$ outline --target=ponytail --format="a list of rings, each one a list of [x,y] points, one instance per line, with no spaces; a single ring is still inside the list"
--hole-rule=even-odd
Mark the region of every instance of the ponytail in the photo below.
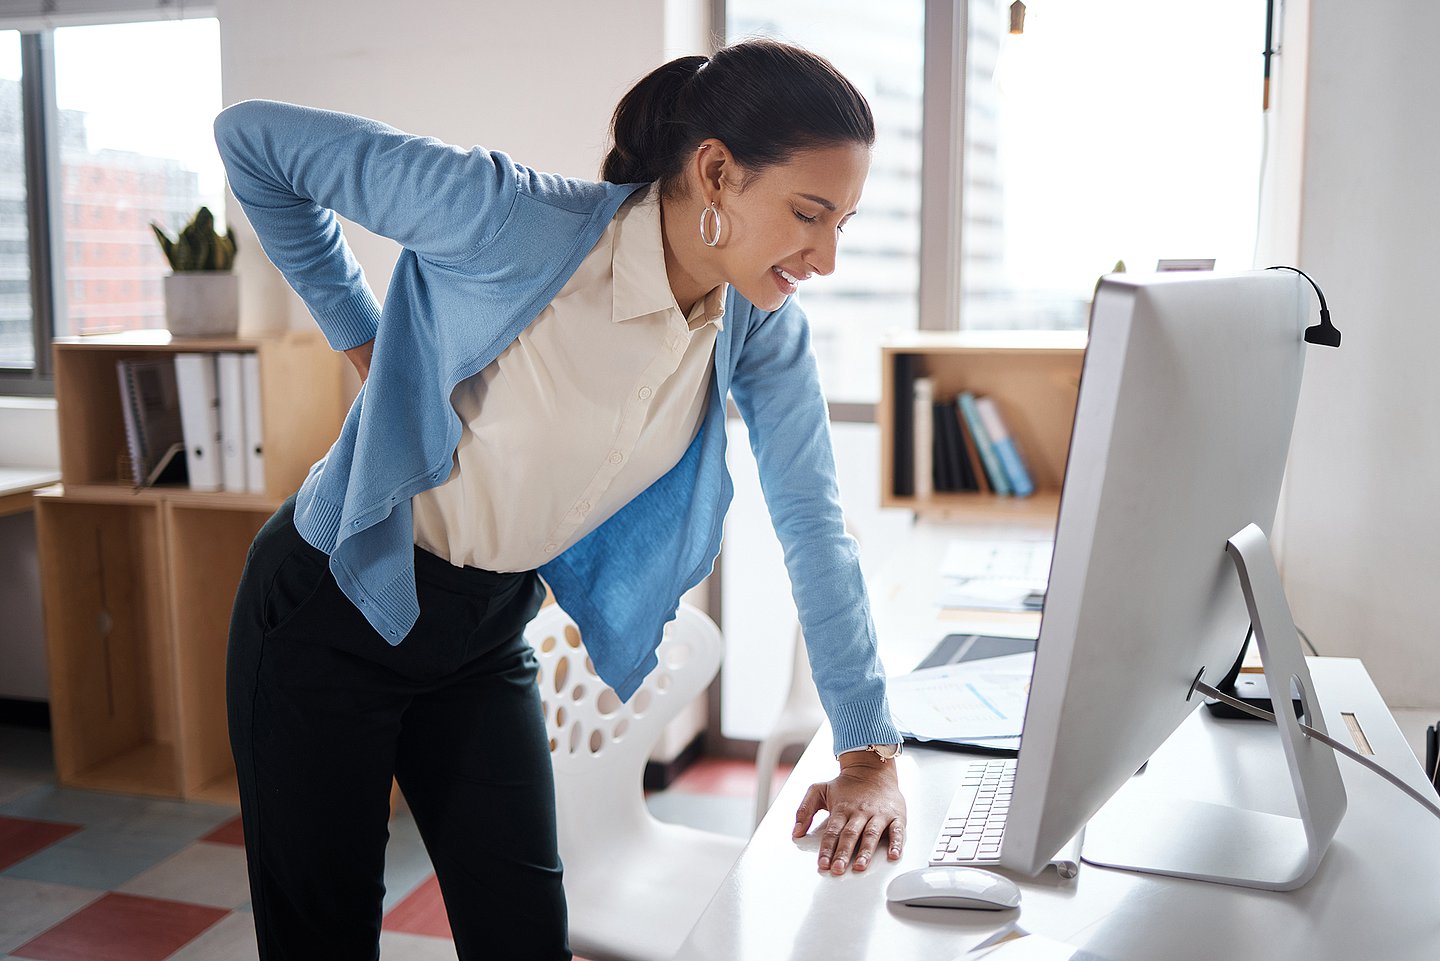
[[[673,194],[695,147],[711,137],[723,142],[740,165],[752,174],[785,161],[803,149],[847,143],[874,145],[874,119],[863,95],[824,58],[796,46],[770,40],[748,40],[723,48],[711,58],[688,56],[668,62],[641,79],[618,103],[611,122],[612,146],[602,165],[601,178],[612,183],[660,182],[663,193]]]
[[[601,179],[614,183],[639,183],[660,180],[666,172],[663,168],[665,160],[675,154],[684,126],[672,119],[685,90],[709,58],[698,56],[687,56],[669,62],[644,77],[619,102],[612,117],[611,132],[613,145],[602,166]]]

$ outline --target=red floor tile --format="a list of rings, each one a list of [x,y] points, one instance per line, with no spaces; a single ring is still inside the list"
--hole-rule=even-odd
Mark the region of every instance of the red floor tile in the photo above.
[[[82,829],[81,825],[0,816],[0,871]]]
[[[383,919],[382,930],[444,938],[452,937],[447,915],[436,877],[432,874],[427,881],[393,907]]]
[[[702,758],[683,771],[670,786],[669,790],[692,794],[703,794],[733,797],[753,797],[756,789],[756,766],[751,761]],[[772,791],[789,775],[790,767],[782,766],[773,774]]]
[[[229,913],[224,909],[115,893],[109,893],[12,952],[13,956],[41,961],[161,961],[194,939]]]
[[[199,840],[243,846],[243,834],[241,817],[237,816],[231,820],[224,823]]]

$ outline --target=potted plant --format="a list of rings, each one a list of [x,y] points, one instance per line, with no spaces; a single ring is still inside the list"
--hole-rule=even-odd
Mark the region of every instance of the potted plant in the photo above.
[[[234,336],[238,328],[238,279],[231,271],[236,251],[236,244],[233,228],[221,235],[214,230],[214,217],[207,207],[202,205],[176,239],[172,240],[159,225],[152,222],[151,226],[172,269],[172,273],[164,278],[167,328],[177,337],[213,337]]]

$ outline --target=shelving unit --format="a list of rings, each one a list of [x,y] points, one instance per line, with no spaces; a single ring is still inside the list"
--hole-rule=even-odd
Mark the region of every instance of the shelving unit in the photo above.
[[[341,361],[318,333],[294,332],[252,338],[173,339],[163,330],[58,340],[54,344],[55,380],[61,443],[61,483],[36,493],[35,504],[51,688],[51,710],[57,778],[62,785],[137,794],[234,802],[237,790],[226,732],[224,666],[230,612],[249,544],[266,519],[303,480],[311,464],[324,454],[342,422]],[[186,352],[251,351],[259,355],[266,475],[265,494],[195,492],[175,485],[136,490],[122,476],[125,436],[115,361]]]
[[[914,332],[893,338],[882,347],[882,396],[877,416],[882,438],[881,477],[881,506],[910,509],[928,515],[1035,519],[1056,517],[1075,410],[1086,339],[1085,332],[966,331],[958,332]],[[993,398],[1027,464],[1037,491],[1027,498],[976,493],[938,492],[924,499],[894,494],[895,405],[911,400],[896,397],[895,357],[902,354],[918,356],[917,375],[931,378],[936,399],[948,399],[965,390]]]

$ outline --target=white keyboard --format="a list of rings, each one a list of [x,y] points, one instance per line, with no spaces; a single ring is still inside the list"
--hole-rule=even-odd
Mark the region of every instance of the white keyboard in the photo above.
[[[1014,784],[1017,761],[1014,757],[971,761],[944,819],[928,862],[933,867],[957,865],[991,867],[998,865]],[[1063,878],[1074,878],[1078,872],[1083,829],[1051,861]]]
[[[1012,795],[1017,761],[1013,757],[971,762],[946,814],[929,861],[931,866],[958,865],[993,865],[998,863],[1006,820]]]

